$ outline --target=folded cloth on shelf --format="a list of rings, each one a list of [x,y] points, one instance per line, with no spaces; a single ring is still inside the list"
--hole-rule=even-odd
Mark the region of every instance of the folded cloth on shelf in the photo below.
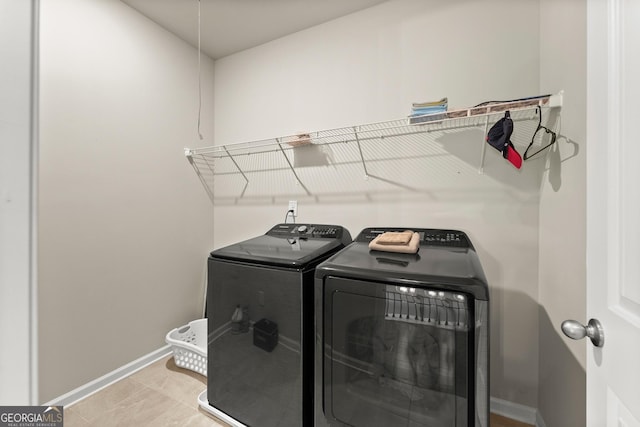
[[[390,252],[407,253],[412,254],[417,252],[419,248],[419,243],[420,235],[412,231],[408,230],[404,232],[388,232],[380,234],[369,243],[369,249],[374,250]]]
[[[442,107],[428,107],[416,108],[412,108],[410,116],[414,116],[423,115],[438,113],[442,112],[446,112],[447,110],[446,106]]]
[[[410,117],[420,116],[446,112],[448,107],[448,100],[446,97],[437,101],[433,101],[414,103],[412,105]]]
[[[445,97],[439,100],[435,101],[418,102],[412,103],[412,107],[415,108],[429,107],[438,106],[442,106],[447,107],[448,105],[448,99],[449,98]]]

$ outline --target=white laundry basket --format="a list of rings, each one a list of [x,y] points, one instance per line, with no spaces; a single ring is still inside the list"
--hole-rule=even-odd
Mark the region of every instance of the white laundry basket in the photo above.
[[[172,330],[166,336],[166,341],[172,348],[175,364],[179,367],[191,370],[202,375],[207,376],[207,318],[191,321],[186,325]]]

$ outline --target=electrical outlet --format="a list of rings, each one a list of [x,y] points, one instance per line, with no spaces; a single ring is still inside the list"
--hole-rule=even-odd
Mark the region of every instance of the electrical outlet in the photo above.
[[[292,211],[292,215],[294,218],[298,216],[298,206],[297,201],[293,200],[291,201],[289,201],[288,210],[291,211]]]

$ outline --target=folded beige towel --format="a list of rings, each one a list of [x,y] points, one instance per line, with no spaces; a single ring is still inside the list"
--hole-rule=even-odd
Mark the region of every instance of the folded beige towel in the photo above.
[[[405,245],[409,243],[413,235],[412,231],[407,230],[403,232],[386,232],[376,237],[376,244],[389,245]]]
[[[402,233],[392,232],[384,233],[378,236],[369,243],[369,249],[389,252],[406,253],[412,254],[417,252],[419,248],[419,244],[420,234],[411,231],[407,231]],[[396,235],[405,233],[409,233],[410,238],[407,243],[388,243],[389,240],[402,241],[407,240]],[[389,233],[393,233],[391,236],[383,237]],[[385,243],[380,243],[381,238]]]

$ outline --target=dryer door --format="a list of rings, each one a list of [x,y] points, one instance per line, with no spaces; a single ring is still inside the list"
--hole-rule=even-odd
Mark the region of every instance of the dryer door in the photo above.
[[[471,414],[475,414],[473,394],[474,387],[473,362],[474,335],[472,330],[474,317],[472,297],[463,293],[447,291],[445,286],[416,287],[335,277],[326,277],[323,294],[323,367],[322,372],[324,421],[329,425],[364,427],[410,426],[453,427],[473,425]]]

